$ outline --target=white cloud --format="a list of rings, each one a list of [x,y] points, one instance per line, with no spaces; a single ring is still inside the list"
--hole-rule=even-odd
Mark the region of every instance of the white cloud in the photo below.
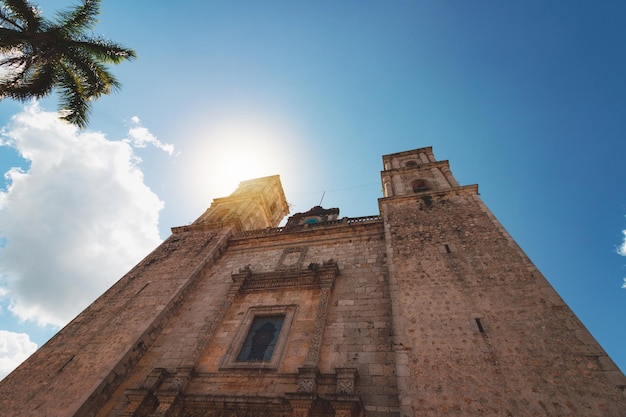
[[[27,107],[3,129],[3,144],[14,147],[31,164],[27,171],[12,169],[5,174],[9,181],[6,191],[0,191],[0,240],[5,239],[6,245],[0,249],[0,294],[9,299],[9,310],[21,320],[31,320],[41,324],[64,325],[159,243],[158,218],[163,203],[144,183],[131,140],[110,141],[101,133],[79,131],[73,126],[59,120],[57,114],[43,111],[35,104]]]
[[[36,344],[30,340],[28,335],[23,333],[16,333],[3,330],[0,330],[0,380],[2,379],[33,353],[37,348]]]
[[[624,236],[624,238],[621,245],[619,246],[617,250],[618,254],[623,255],[621,256],[626,256],[626,230],[623,230],[622,233]]]
[[[143,148],[150,144],[166,152],[171,156],[174,150],[173,145],[160,142],[151,132],[140,124],[140,120],[137,116],[133,116],[131,120],[134,126],[129,129],[129,140],[134,147]]]

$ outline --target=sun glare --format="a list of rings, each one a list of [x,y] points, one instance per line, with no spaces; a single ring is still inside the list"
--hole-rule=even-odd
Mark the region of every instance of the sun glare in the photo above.
[[[291,170],[289,154],[293,141],[289,131],[271,124],[246,120],[238,123],[233,121],[204,128],[185,149],[185,188],[193,204],[207,205],[212,198],[227,196],[235,190],[240,181],[272,175],[287,175]]]

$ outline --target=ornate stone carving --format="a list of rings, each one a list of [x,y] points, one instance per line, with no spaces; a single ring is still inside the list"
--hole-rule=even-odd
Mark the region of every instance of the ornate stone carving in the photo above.
[[[360,401],[357,396],[351,399],[346,401],[330,401],[332,407],[334,411],[334,417],[357,417],[361,415],[363,410]]]
[[[167,391],[174,392],[182,392],[190,380],[193,376],[193,367],[181,367],[176,369],[176,373],[167,387]]]
[[[321,346],[322,339],[330,296],[330,289],[326,288],[321,290],[314,325],[314,327],[308,352],[307,353],[307,364],[317,364],[318,359]]]
[[[231,274],[233,282],[229,295],[234,297],[237,293],[255,291],[261,291],[278,288],[300,288],[304,287],[319,288],[332,288],[335,278],[339,273],[337,265],[332,259],[322,264],[311,263],[308,267],[299,269],[285,268],[270,272],[254,272],[249,265],[239,269],[239,272]],[[296,249],[301,248],[289,248],[285,251]]]
[[[337,263],[332,260],[323,263],[321,267],[316,268],[316,272],[319,273],[321,290],[315,319],[313,332],[306,360],[306,365],[317,365],[321,347],[323,332],[325,325],[329,302],[335,278],[339,273],[339,269]]]
[[[297,391],[300,392],[306,393],[310,393],[315,391],[315,387],[316,385],[314,380],[310,379],[300,379],[299,378],[298,383]]]
[[[276,267],[277,271],[283,270],[296,269],[300,269],[305,259],[308,248],[306,247],[293,247],[291,248],[285,248],[280,258]],[[300,254],[294,261],[294,254]],[[289,260],[290,262],[285,262]]]
[[[144,390],[126,390],[125,395],[128,401],[128,403],[124,410],[121,414],[121,417],[130,417],[134,416],[136,412],[144,401],[148,393]]]
[[[308,417],[312,406],[314,397],[313,396],[299,395],[298,394],[289,396],[289,404],[291,405],[292,413],[292,417]]]
[[[181,417],[185,416],[202,417],[288,417],[294,414],[295,410],[300,417],[305,417],[313,399],[309,399],[308,402],[298,399],[292,404],[291,399],[283,398],[278,398],[246,396],[213,396],[200,394],[196,396],[180,397],[170,412],[172,417],[174,416]]]
[[[153,417],[165,417],[174,404],[177,398],[177,395],[162,395],[158,396],[159,403],[157,409],[149,416]]]
[[[298,384],[297,393],[314,393],[316,388],[316,382],[318,374],[317,367],[313,366],[306,366],[298,369],[299,373],[298,378]]]
[[[335,368],[337,376],[337,380],[336,393],[342,395],[353,395],[355,392],[355,388],[356,380],[358,373],[356,368]]]
[[[354,391],[354,382],[350,380],[338,380],[337,383],[337,388],[336,392],[339,394],[352,394]]]

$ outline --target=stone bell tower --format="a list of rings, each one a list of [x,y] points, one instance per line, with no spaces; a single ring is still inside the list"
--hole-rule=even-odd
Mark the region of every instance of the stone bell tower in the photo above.
[[[280,180],[279,176],[275,175],[241,182],[238,187],[230,196],[214,199],[209,209],[192,224],[219,226],[229,223],[233,223],[239,231],[261,229],[268,227],[276,227],[289,211]]]
[[[460,186],[450,171],[448,161],[436,161],[431,147],[383,156],[384,170],[381,175],[383,185],[384,197],[405,196],[432,190],[448,190]]]
[[[626,416],[625,377],[480,199],[477,185],[460,186],[452,175],[447,161],[437,161],[430,147],[384,156],[381,175],[385,196],[378,201],[384,225],[390,293],[392,302],[396,370],[400,403],[400,415],[416,416],[467,415],[518,416],[542,415],[561,416]]]

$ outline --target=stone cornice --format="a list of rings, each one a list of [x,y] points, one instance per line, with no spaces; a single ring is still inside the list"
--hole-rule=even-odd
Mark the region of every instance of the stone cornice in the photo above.
[[[268,228],[243,232],[232,236],[231,240],[237,240],[251,238],[273,237],[290,235],[291,238],[293,234],[312,233],[332,229],[336,229],[360,226],[378,225],[382,223],[382,218],[378,215],[353,218],[344,218],[326,222],[311,224],[307,224],[289,227]]]
[[[431,169],[432,168],[445,167],[449,168],[449,160],[443,160],[442,161],[428,162],[427,163],[421,162],[416,166],[408,167],[392,168],[385,170],[381,171],[381,175],[387,174],[391,174],[408,171],[415,170]]]
[[[428,196],[456,195],[468,194],[473,195],[479,195],[478,190],[478,186],[476,183],[471,185],[456,187],[448,189],[427,191],[406,195],[378,198],[379,204],[393,201],[412,200],[416,198],[422,198]]]

